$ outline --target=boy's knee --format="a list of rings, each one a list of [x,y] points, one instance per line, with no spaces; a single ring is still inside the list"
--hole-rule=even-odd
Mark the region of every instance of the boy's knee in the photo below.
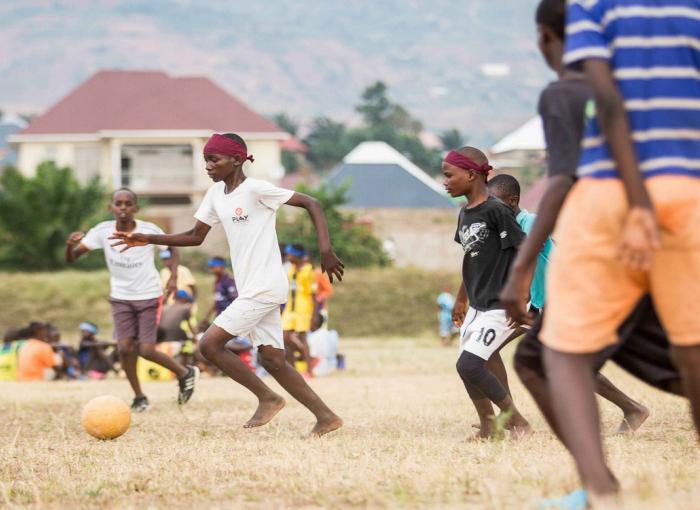
[[[277,349],[272,350],[262,349],[259,352],[261,364],[266,371],[270,373],[276,372],[282,369],[286,362],[284,351]]]
[[[211,362],[218,348],[217,344],[209,337],[205,334],[200,343],[198,347],[199,351],[204,358]]]
[[[483,359],[469,352],[463,351],[458,360],[456,366],[457,371],[461,378],[466,382],[477,382],[480,380],[483,373],[485,370],[486,360]]]
[[[141,356],[148,359],[156,350],[156,345],[154,344],[138,344],[138,351]]]
[[[128,338],[130,339],[122,339],[118,340],[117,344],[118,346],[118,350],[120,354],[128,355],[137,353],[137,344],[134,339]]]

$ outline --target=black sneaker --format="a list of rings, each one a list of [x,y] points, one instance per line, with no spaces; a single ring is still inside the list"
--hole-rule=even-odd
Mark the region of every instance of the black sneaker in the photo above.
[[[139,413],[147,411],[150,407],[150,405],[147,397],[145,396],[139,396],[134,398],[130,407],[131,411],[135,413]]]
[[[196,382],[199,377],[200,371],[198,367],[194,366],[188,366],[188,372],[183,378],[179,379],[179,384],[178,405],[184,405],[189,401],[194,391]]]

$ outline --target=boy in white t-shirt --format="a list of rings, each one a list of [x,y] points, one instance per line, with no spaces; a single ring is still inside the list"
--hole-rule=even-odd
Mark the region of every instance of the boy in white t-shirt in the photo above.
[[[199,246],[213,225],[222,224],[228,239],[231,258],[239,295],[217,318],[201,340],[200,352],[230,377],[250,390],[258,397],[259,404],[254,416],[243,426],[247,428],[262,426],[271,420],[285,405],[284,399],[274,392],[243,363],[240,358],[225,348],[226,343],[235,336],[251,338],[258,350],[258,359],[266,370],[296,399],[308,408],[318,419],[310,435],[320,436],[342,427],[343,420],[329,409],[285,358],[280,306],[287,300],[289,285],[282,263],[275,227],[277,209],[283,204],[305,208],[309,213],[316,229],[320,247],[322,269],[332,278],[342,279],[343,265],[332,250],[324,214],[318,201],[306,195],[276,187],[264,181],[245,177],[242,168],[246,160],[253,161],[242,138],[234,134],[214,134],[204,147],[207,174],[215,183],[208,191],[195,215],[197,222],[191,230],[180,234],[167,235],[117,231],[111,238],[117,240],[112,246],[124,245],[124,250],[149,244],[166,244],[170,246]]]
[[[138,248],[126,254],[112,247],[109,238],[115,230],[126,232],[138,232],[144,234],[164,234],[159,227],[151,223],[135,219],[134,215],[138,210],[137,196],[130,189],[122,188],[113,193],[109,208],[116,220],[100,222],[86,233],[74,232],[68,237],[65,255],[67,262],[71,263],[90,250],[103,249],[110,275],[111,290],[109,300],[111,305],[114,324],[114,338],[118,343],[121,363],[135,395],[131,408],[135,412],[146,411],[150,406],[147,398],[141,389],[136,370],[137,359],[139,355],[164,367],[175,373],[179,381],[178,404],[185,404],[191,397],[199,371],[195,366],[185,367],[166,354],[156,350],[157,326],[162,304],[163,296],[159,274],[154,263],[154,250],[152,246]],[[170,250],[175,260],[173,274],[167,286],[169,295],[177,290],[177,252]]]

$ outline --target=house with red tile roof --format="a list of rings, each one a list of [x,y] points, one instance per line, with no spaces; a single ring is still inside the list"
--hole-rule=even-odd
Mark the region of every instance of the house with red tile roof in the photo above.
[[[109,190],[127,186],[148,199],[149,213],[162,218],[172,218],[186,214],[191,219],[191,211],[211,183],[206,174],[201,152],[204,144],[212,132],[236,132],[247,141],[249,152],[255,156],[255,163],[246,163],[245,171],[248,175],[278,183],[284,174],[280,159],[280,143],[290,137],[283,130],[205,77],[173,77],[159,71],[137,71],[107,70],[96,73],[20,131],[8,139],[16,147],[18,156],[17,165],[24,174],[31,175],[42,161],[51,160],[62,166],[72,166],[79,180],[86,181],[97,175]]]

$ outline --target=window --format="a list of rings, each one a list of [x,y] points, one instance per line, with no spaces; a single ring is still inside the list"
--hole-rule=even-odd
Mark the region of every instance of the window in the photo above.
[[[74,170],[76,177],[81,183],[86,183],[93,178],[100,175],[100,145],[79,145],[75,147],[74,160],[75,161]]]

